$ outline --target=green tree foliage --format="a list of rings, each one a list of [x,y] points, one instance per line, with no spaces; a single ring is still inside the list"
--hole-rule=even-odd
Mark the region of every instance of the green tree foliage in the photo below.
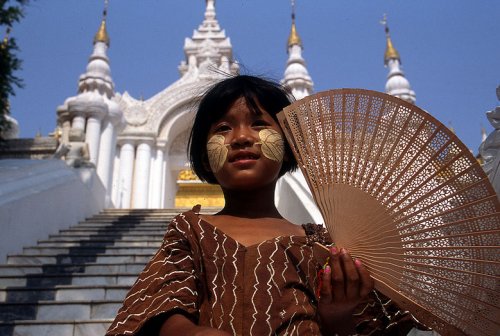
[[[16,53],[18,49],[15,39],[9,35],[13,25],[23,17],[23,9],[29,0],[0,0],[0,31],[4,29],[5,34],[2,42],[0,46],[0,139],[2,139],[4,132],[8,130],[9,124],[6,117],[9,113],[10,108],[9,103],[9,96],[15,95],[15,87],[21,88],[23,84],[21,79],[15,75],[15,72],[21,68],[21,60],[17,58]]]

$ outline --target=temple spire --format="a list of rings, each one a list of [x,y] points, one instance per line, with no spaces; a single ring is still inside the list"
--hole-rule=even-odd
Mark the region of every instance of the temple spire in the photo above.
[[[185,60],[180,63],[179,70],[183,80],[196,80],[201,77],[208,78],[219,78],[231,74],[235,74],[239,72],[239,67],[232,54],[232,46],[229,38],[225,36],[225,31],[221,28],[216,18],[215,0],[206,0],[206,5],[203,22],[199,26],[193,33],[192,38],[186,38],[184,46]]]
[[[215,9],[215,0],[206,0],[206,4],[205,17],[206,20],[215,20],[216,16]]]
[[[393,59],[397,60],[401,63],[400,55],[393,45],[390,35],[389,26],[388,28],[387,20],[387,16],[385,13],[381,23],[383,26],[384,24],[384,28],[386,36],[386,50],[384,56],[384,64],[387,65],[389,61],[389,60]]]
[[[297,32],[295,21],[295,2],[296,1],[292,0],[292,25],[290,35],[289,35],[287,47],[289,48],[293,45],[298,45],[302,48],[302,44],[301,39]]]
[[[101,23],[101,24],[94,38],[94,44],[98,42],[102,42],[106,44],[109,48],[110,43],[110,39],[106,29],[106,22],[107,14],[108,0],[105,0],[104,5],[103,13],[103,17]]]
[[[303,46],[300,38],[297,32],[295,22],[295,1],[291,0],[292,10],[292,16],[291,14],[292,21],[291,32],[288,39],[288,49],[287,49],[289,57],[287,61],[286,67],[282,81],[282,84],[289,88],[296,99],[300,99],[311,94],[313,90],[313,83],[311,77],[309,76],[305,61],[302,55]]]
[[[385,13],[383,18],[380,22],[384,27],[386,38],[386,48],[384,56],[384,65],[389,68],[389,72],[387,76],[387,81],[385,87],[386,93],[397,97],[414,104],[416,100],[415,92],[412,90],[409,82],[406,78],[401,68],[401,62],[400,55],[394,47],[390,35],[389,28],[387,22],[387,16]]]

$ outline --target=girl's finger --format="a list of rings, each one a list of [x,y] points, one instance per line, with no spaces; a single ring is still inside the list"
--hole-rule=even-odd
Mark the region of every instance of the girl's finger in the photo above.
[[[322,273],[322,281],[320,289],[320,298],[319,298],[321,302],[330,303],[331,303],[332,299],[331,286],[331,269],[330,265],[326,265]]]
[[[370,275],[368,271],[362,262],[358,259],[357,258],[354,262],[359,274],[360,280],[359,292],[361,297],[366,297],[373,290],[374,286],[374,280]]]
[[[360,293],[359,281],[360,279],[357,268],[355,264],[353,259],[344,247],[341,251],[340,256],[341,262],[343,266],[344,271],[345,293],[347,299],[355,300],[359,297]]]
[[[331,252],[330,260],[330,264],[332,272],[331,277],[331,281],[330,283],[332,287],[333,300],[344,300],[345,295],[344,272],[341,265],[339,252],[336,247],[332,247]]]

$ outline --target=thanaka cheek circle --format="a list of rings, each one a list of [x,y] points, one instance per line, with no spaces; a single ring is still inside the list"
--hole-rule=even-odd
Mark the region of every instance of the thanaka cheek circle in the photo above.
[[[279,132],[273,129],[262,129],[259,133],[260,142],[256,144],[261,144],[261,151],[264,156],[270,160],[278,162],[282,162],[284,157],[284,142],[283,138]]]
[[[260,142],[255,143],[255,145],[260,144],[262,153],[266,158],[279,163],[283,161],[284,153],[284,140],[280,133],[273,129],[264,129],[259,132]],[[225,137],[222,135],[214,135],[209,140],[207,144],[207,151],[209,164],[212,172],[216,173],[222,168],[227,158],[229,144],[225,144]]]
[[[219,171],[223,166],[227,158],[228,150],[227,148],[228,144],[225,144],[225,137],[222,135],[213,135],[208,141],[207,145],[207,149],[208,159],[211,170],[215,173]]]

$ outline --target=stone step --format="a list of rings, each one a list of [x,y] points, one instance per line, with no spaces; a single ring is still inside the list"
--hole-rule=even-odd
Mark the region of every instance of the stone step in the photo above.
[[[136,223],[148,222],[153,223],[161,223],[170,222],[174,217],[179,214],[170,214],[172,215],[150,216],[126,216],[122,217],[112,216],[96,216],[89,218],[85,219],[84,221],[80,221],[79,224],[87,222],[93,222],[113,224],[120,225],[120,224],[131,223],[133,224]]]
[[[78,228],[74,227],[76,228],[65,230],[61,230],[58,235],[63,236],[71,235],[75,234],[86,235],[95,235],[97,236],[111,234],[118,234],[123,233],[124,235],[132,233],[131,232],[126,232],[118,228],[113,228],[102,230],[95,229],[89,228]],[[157,228],[141,228],[133,230],[133,234],[138,235],[136,234],[149,235],[165,235],[165,229]]]
[[[55,239],[39,241],[37,246],[42,247],[109,247],[113,246],[116,247],[155,247],[157,248],[161,246],[162,239],[152,237],[156,239],[142,239],[128,240],[130,239],[122,240],[103,239],[81,240],[59,240]]]
[[[67,274],[61,273],[57,274],[34,274],[24,277],[4,275],[0,275],[0,287],[6,287],[13,286],[18,287],[22,286],[35,287],[43,287],[59,285],[128,285],[132,285],[137,278],[138,273],[132,272],[128,273],[116,273],[112,274],[90,273],[79,273]]]
[[[0,302],[0,321],[29,320],[78,320],[101,319],[113,319],[123,302],[119,300],[97,300],[93,301],[42,301],[15,303]]]
[[[159,210],[143,209],[109,209],[74,226],[39,240],[36,246],[25,247],[22,254],[8,256],[7,265],[0,265],[0,335],[33,336],[31,335],[91,336],[104,334],[138,275],[161,245],[167,227],[173,217],[187,209]],[[220,209],[204,209],[206,213],[214,213]]]
[[[100,214],[140,214],[142,213],[147,214],[180,213],[185,212],[191,210],[191,208],[181,207],[177,208],[170,208],[152,209],[142,208],[132,209],[130,208],[126,209],[122,208],[118,209],[114,208],[108,208],[103,210]],[[209,210],[217,209],[216,207],[204,207],[203,210]]]
[[[103,246],[99,247],[85,246],[65,247],[55,246],[51,247],[35,246],[32,247],[27,247],[23,248],[23,253],[34,255],[48,255],[52,254],[55,255],[68,254],[72,256],[83,254],[85,255],[92,254],[105,253],[109,255],[115,255],[135,253],[149,253],[154,254],[158,249],[154,247],[143,247],[139,246],[135,247],[111,246]]]
[[[140,231],[165,231],[168,225],[162,226],[159,225],[155,226],[148,226],[138,226],[130,228],[117,226],[105,226],[99,227],[93,226],[89,227],[81,226],[76,226],[66,229],[60,230],[59,233],[72,232],[76,231],[95,232],[101,234],[107,232],[113,232],[120,231],[118,232]]]
[[[167,225],[163,226],[156,225],[148,225],[129,227],[109,226],[105,226],[99,227],[95,225],[89,226],[80,225],[78,226],[74,226],[68,229],[62,230],[54,234],[48,236],[51,237],[62,235],[66,233],[71,233],[77,231],[81,231],[88,235],[94,232],[100,236],[107,233],[110,234],[121,234],[134,233],[142,231],[147,232],[156,231],[165,232],[167,229]]]
[[[111,208],[105,209],[99,214],[113,214],[117,215],[122,214],[143,214],[141,213],[149,214],[153,214],[174,213],[176,214],[185,212],[190,210],[193,208],[182,207],[177,208],[159,209],[147,209],[143,208],[137,209],[117,209]],[[201,213],[212,213],[220,211],[222,209],[219,207],[201,207]]]
[[[113,223],[109,223],[98,221],[89,221],[87,222],[82,222],[75,226],[72,226],[72,228],[118,228],[129,229],[149,227],[154,228],[159,228],[159,227],[163,228],[167,227],[170,221],[153,222],[147,221],[149,222],[140,221],[142,222],[129,222]]]
[[[145,265],[145,263],[128,263],[106,264],[99,264],[93,263],[87,264],[81,263],[83,264],[56,264],[34,265],[17,264],[5,265],[0,265],[0,275],[23,276],[30,274],[37,274],[42,273],[46,274],[63,273],[81,273],[85,272],[92,273],[107,273],[105,274],[118,273],[141,272]]]
[[[43,321],[17,321],[0,323],[0,335],[31,336],[103,336],[112,322],[112,319],[96,319],[94,320],[84,320],[62,321],[51,320]]]
[[[29,302],[43,300],[68,301],[113,300],[123,301],[131,286],[127,285],[102,285],[98,286],[94,285],[88,286],[64,285],[57,285],[52,287],[43,287],[39,288],[35,287],[16,287],[0,288],[0,302]]]
[[[80,222],[79,221],[78,225],[89,223],[97,223],[110,225],[135,224],[143,223],[158,224],[162,224],[170,222],[175,216],[168,216],[150,217],[144,218],[146,217],[123,217],[119,218],[110,216],[108,217],[102,217],[96,216]]]
[[[145,235],[135,234],[132,232],[130,232],[126,234],[100,235],[96,238],[92,236],[78,234],[61,236],[59,235],[50,235],[47,241],[73,242],[74,241],[92,241],[96,239],[115,241],[142,241],[146,240],[151,241],[162,241],[164,234],[160,235]]]
[[[142,253],[130,254],[130,253],[118,255],[109,255],[105,253],[100,253],[98,254],[91,254],[87,255],[81,254],[73,256],[36,255],[23,254],[21,255],[11,255],[7,257],[7,264],[11,265],[14,264],[29,264],[33,265],[48,264],[68,264],[89,263],[91,262],[107,264],[126,263],[145,263],[150,260],[153,255],[152,253]]]

